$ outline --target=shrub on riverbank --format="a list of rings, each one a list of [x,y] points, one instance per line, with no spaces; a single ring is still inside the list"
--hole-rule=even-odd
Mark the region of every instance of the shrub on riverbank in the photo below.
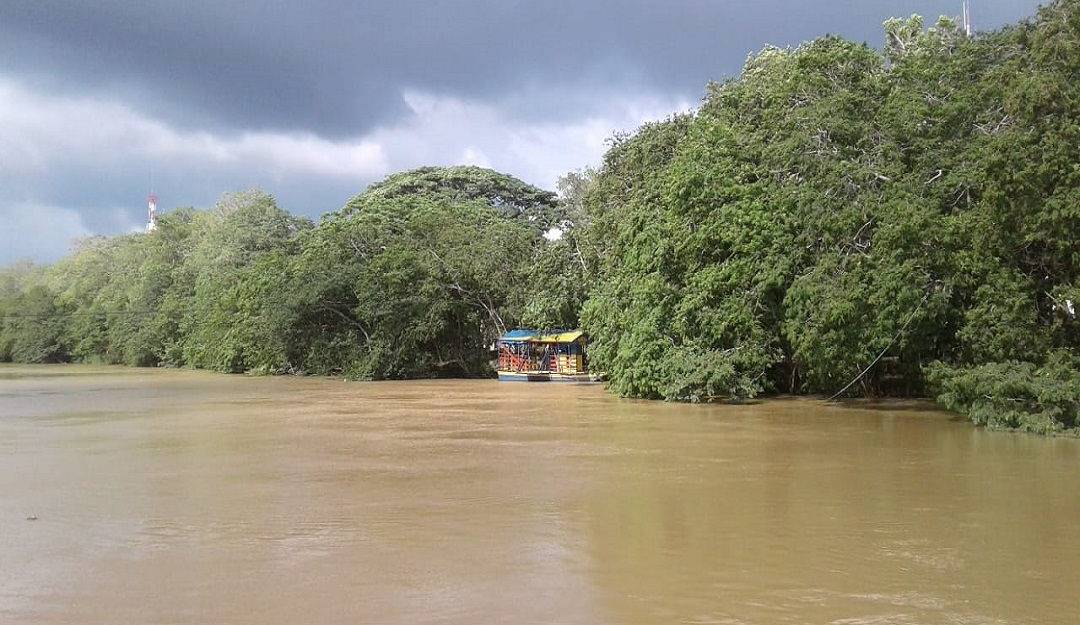
[[[1072,357],[1065,352],[1055,352],[1042,367],[1029,362],[1009,361],[992,363],[970,367],[951,367],[938,363],[929,369],[929,377],[939,402],[947,409],[966,415],[976,424],[1001,429],[1017,429],[1044,434],[1070,432],[1080,436],[1080,374]]]

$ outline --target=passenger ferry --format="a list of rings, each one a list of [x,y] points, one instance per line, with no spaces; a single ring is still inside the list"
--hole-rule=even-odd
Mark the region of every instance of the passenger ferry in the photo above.
[[[584,332],[577,330],[545,334],[530,329],[517,329],[507,333],[498,340],[498,378],[502,381],[559,382],[587,383],[598,382],[601,378],[589,371],[586,349],[587,340]]]

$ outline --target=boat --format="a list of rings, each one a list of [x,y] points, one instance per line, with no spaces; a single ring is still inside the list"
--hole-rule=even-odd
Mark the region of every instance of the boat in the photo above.
[[[587,336],[580,330],[574,330],[545,333],[528,329],[515,329],[504,334],[497,342],[498,359],[496,363],[499,381],[593,383],[599,382],[601,377],[589,371],[587,355]]]

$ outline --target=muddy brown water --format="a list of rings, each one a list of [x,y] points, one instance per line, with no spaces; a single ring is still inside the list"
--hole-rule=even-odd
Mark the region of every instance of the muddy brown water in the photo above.
[[[465,381],[350,383],[329,379],[255,378],[198,372],[70,366],[0,368],[0,624],[293,623],[568,623],[1080,624],[1080,441],[984,431],[920,404],[837,406],[814,400],[773,400],[742,406],[689,406],[615,399],[599,387]]]

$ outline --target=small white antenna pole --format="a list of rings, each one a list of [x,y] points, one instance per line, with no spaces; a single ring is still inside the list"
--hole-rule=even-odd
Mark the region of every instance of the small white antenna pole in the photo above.
[[[156,213],[157,205],[157,197],[152,191],[147,198],[148,206],[148,221],[146,227],[146,232],[154,232],[157,228],[157,217]]]
[[[972,19],[971,12],[968,0],[963,0],[963,14],[962,19],[964,32],[969,37],[971,37],[973,32]]]

